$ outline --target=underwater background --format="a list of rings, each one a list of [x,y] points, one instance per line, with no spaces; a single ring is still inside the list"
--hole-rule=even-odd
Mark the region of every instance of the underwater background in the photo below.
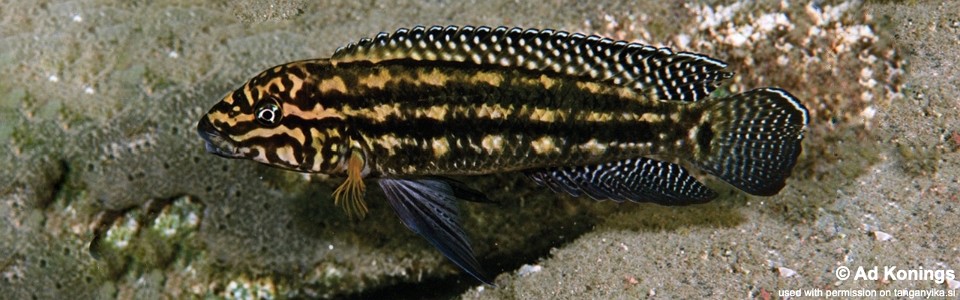
[[[960,18],[960,1],[650,1],[535,2],[405,1],[24,1],[2,0],[0,6],[0,294],[11,299],[90,298],[467,298],[769,298],[786,289],[960,289],[957,280],[838,280],[837,267],[960,270]],[[329,197],[338,180],[310,177],[244,161],[226,160],[206,153],[194,126],[206,109],[257,72],[288,61],[330,56],[337,47],[401,27],[433,24],[507,26],[566,30],[701,53],[727,62],[736,75],[721,86],[720,94],[767,86],[783,87],[805,103],[811,115],[802,155],[786,188],[774,197],[751,197],[716,180],[705,180],[722,195],[709,204],[680,207],[594,201],[555,194],[516,173],[465,179],[499,204],[462,203],[463,222],[484,269],[496,276],[496,287],[480,285],[401,224],[378,190],[368,193],[369,217],[351,221]]]

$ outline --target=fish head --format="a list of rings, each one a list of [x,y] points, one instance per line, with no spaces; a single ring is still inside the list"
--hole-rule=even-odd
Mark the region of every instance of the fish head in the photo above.
[[[317,84],[311,78],[311,68],[324,68],[323,62],[296,62],[266,70],[217,102],[198,122],[197,131],[205,143],[206,151],[222,157],[238,159],[249,159],[272,166],[303,172],[332,174],[342,171],[349,142],[344,133],[346,126],[343,115],[335,110],[324,108],[317,92]]]

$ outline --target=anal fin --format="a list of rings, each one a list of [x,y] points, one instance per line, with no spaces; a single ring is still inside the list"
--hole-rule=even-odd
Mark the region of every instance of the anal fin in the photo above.
[[[468,239],[460,223],[459,212],[455,202],[458,199],[483,202],[488,200],[479,192],[468,187],[462,183],[439,177],[427,177],[414,179],[383,178],[379,179],[379,184],[385,194],[388,201],[394,209],[404,225],[424,238],[455,264],[472,276],[485,283],[492,285],[492,281],[484,275],[471,247]]]
[[[597,165],[540,169],[526,172],[526,175],[538,183],[547,186],[556,192],[565,192],[574,196],[585,194],[597,200],[611,200],[620,202],[626,200],[636,202],[651,202],[663,205],[683,205],[707,202],[716,197],[716,193],[696,180],[682,166],[675,164],[641,157]]]

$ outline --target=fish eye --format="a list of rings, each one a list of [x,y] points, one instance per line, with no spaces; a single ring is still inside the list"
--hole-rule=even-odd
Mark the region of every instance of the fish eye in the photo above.
[[[276,100],[272,98],[264,98],[256,104],[255,113],[256,121],[261,125],[269,127],[273,127],[278,126],[282,117],[282,112],[280,107]]]

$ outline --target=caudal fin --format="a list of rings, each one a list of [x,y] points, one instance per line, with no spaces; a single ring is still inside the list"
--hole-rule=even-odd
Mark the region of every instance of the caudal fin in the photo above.
[[[805,107],[794,97],[784,90],[773,88],[762,88],[716,100],[710,101],[703,122],[696,132],[697,146],[695,162],[699,167],[744,191],[754,195],[770,196],[779,192],[785,185],[785,181],[791,172],[801,151],[804,128],[808,121],[808,113]]]

